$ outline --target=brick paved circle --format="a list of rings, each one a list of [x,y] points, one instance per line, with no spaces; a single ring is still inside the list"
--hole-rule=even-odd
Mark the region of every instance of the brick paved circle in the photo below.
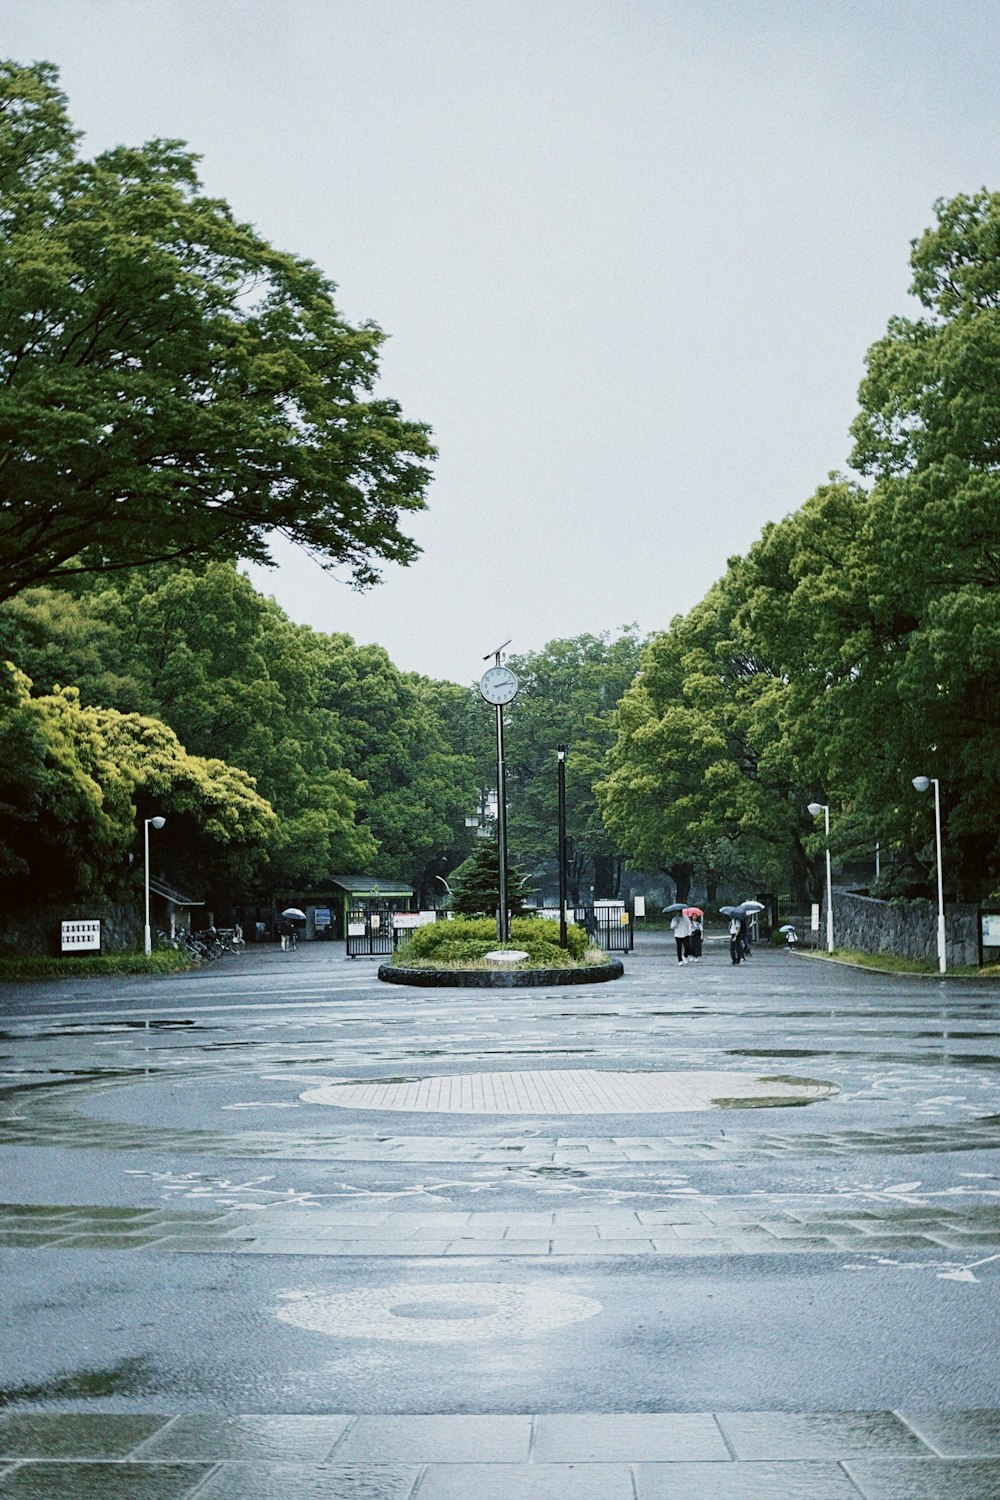
[[[777,1104],[795,1104],[825,1098],[838,1091],[834,1084],[804,1080],[785,1080],[735,1072],[625,1072],[569,1069],[442,1075],[404,1081],[335,1082],[304,1091],[299,1097],[306,1103],[360,1110],[500,1115],[606,1115],[695,1112],[723,1105],[734,1107],[772,1101]]]

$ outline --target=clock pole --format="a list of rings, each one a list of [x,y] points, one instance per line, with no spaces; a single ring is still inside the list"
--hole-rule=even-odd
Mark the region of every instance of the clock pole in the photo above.
[[[517,688],[517,680],[513,673],[502,667],[501,654],[508,641],[494,652],[488,653],[484,660],[494,657],[495,667],[485,674],[480,686],[483,697],[495,704],[497,747],[497,824],[498,846],[498,900],[497,919],[498,939],[501,944],[508,941],[510,933],[507,897],[507,836],[503,704],[515,695]],[[487,687],[490,675],[499,668],[507,681],[498,685],[496,690]]]
[[[506,806],[506,770],[505,765],[503,704],[496,704],[498,807],[498,857],[499,879],[498,935],[501,945],[509,939],[509,917],[507,899],[507,831]],[[496,664],[500,665],[500,651],[496,652]]]

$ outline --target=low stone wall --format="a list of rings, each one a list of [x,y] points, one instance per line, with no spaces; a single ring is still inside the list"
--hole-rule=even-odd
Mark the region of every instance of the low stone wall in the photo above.
[[[73,920],[102,920],[102,952],[106,954],[140,949],[143,942],[142,916],[138,908],[129,905],[69,904],[0,914],[0,946],[6,947],[23,956],[51,956],[60,954],[61,921]]]
[[[937,906],[929,901],[888,902],[865,896],[833,890],[834,939],[836,947],[872,954],[893,954],[904,958],[934,961],[937,957]],[[948,967],[979,964],[979,908],[973,904],[946,905],[946,956]],[[826,932],[825,900],[819,935]]]
[[[382,982],[425,987],[477,987],[490,988],[535,987],[600,983],[622,978],[625,968],[620,960],[609,960],[606,964],[550,969],[524,969],[456,970],[410,969],[383,964],[378,967],[378,977]]]

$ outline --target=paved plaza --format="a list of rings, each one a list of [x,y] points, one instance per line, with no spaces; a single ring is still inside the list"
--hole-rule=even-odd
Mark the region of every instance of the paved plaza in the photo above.
[[[1000,1155],[999,990],[986,982],[878,977],[778,950],[734,970],[719,939],[699,965],[678,966],[665,939],[642,933],[621,981],[596,988],[426,991],[379,985],[372,963],[346,960],[335,945],[255,950],[172,980],[63,981],[6,987],[3,1012],[0,1496],[185,1500],[340,1497],[344,1500],[838,1500],[976,1500],[1000,1495]]]

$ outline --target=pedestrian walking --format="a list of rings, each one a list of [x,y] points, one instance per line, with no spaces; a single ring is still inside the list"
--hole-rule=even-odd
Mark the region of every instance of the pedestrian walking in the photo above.
[[[730,921],[729,927],[730,949],[731,960],[734,965],[739,964],[746,955],[746,917],[734,915]]]
[[[702,956],[703,932],[703,918],[695,913],[690,916],[691,930],[688,946],[690,959],[696,962],[701,960]]]
[[[294,929],[291,922],[287,919],[282,917],[279,922],[278,928],[281,947],[282,951],[288,951],[291,945],[291,940],[294,933]]]
[[[676,941],[678,963],[683,964],[690,961],[689,942],[692,928],[691,919],[682,911],[672,919],[671,925]]]

